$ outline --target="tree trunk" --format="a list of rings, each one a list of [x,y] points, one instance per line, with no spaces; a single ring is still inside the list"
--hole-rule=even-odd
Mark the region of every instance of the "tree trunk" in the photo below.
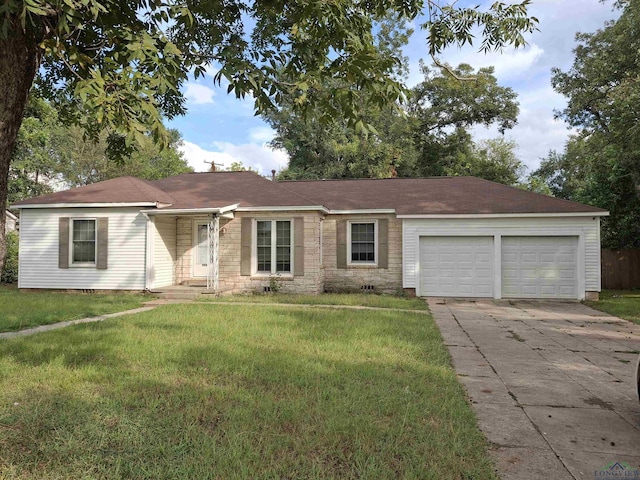
[[[6,250],[5,230],[6,220],[6,207],[8,195],[8,184],[9,166],[26,105],[29,92],[40,64],[43,52],[39,45],[44,38],[43,29],[29,24],[24,31],[18,18],[14,18],[6,39],[0,36],[0,272],[4,265]]]

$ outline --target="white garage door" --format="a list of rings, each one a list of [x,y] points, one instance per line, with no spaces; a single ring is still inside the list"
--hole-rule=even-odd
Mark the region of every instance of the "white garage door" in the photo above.
[[[577,249],[578,242],[577,237],[502,237],[502,297],[507,298],[578,298]]]
[[[494,254],[493,237],[420,237],[420,247],[421,295],[426,296],[459,297],[493,297],[493,276]]]

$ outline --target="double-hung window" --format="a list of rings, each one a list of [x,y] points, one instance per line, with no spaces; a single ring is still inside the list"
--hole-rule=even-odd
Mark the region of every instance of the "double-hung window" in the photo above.
[[[376,231],[376,222],[349,222],[349,252],[348,256],[350,264],[376,264],[377,260]]]
[[[71,251],[72,264],[83,265],[95,265],[96,261],[96,219],[72,219],[72,234]]]
[[[292,272],[292,226],[290,220],[258,220],[256,223],[256,255],[257,264],[256,271],[260,274],[274,274],[281,273],[288,274]]]

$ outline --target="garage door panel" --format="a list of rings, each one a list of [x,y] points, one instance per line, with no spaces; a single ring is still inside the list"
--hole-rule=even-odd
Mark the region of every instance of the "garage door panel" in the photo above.
[[[420,246],[421,294],[427,296],[493,297],[493,237],[421,237]]]
[[[506,298],[578,298],[577,262],[577,237],[506,237],[502,238],[502,296]]]

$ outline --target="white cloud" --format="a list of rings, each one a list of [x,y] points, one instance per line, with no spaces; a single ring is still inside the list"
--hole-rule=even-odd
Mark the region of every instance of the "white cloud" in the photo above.
[[[284,151],[271,149],[266,144],[248,143],[239,145],[228,142],[214,142],[213,146],[216,150],[207,150],[191,142],[185,141],[180,149],[184,154],[187,161],[197,172],[210,171],[210,162],[215,162],[218,169],[222,168],[227,169],[235,162],[240,162],[246,167],[251,167],[263,175],[269,176],[274,168],[277,171],[286,167],[288,163],[288,155]]]
[[[212,88],[193,82],[187,82],[184,94],[188,102],[195,105],[208,104],[213,104],[214,102],[213,97],[215,96],[215,92]]]
[[[249,140],[253,143],[266,143],[271,141],[274,137],[276,133],[272,128],[268,127],[256,127],[249,130]]]
[[[518,145],[518,157],[526,164],[530,171],[537,169],[541,159],[546,157],[550,150],[562,151],[568,136],[571,132],[563,121],[554,119],[554,110],[562,109],[565,103],[565,98],[556,92],[549,86],[524,92],[520,97],[521,109],[517,124],[513,129],[506,132],[507,137],[514,140]],[[477,127],[473,129],[473,135],[476,140],[494,138],[501,136],[496,128]]]

